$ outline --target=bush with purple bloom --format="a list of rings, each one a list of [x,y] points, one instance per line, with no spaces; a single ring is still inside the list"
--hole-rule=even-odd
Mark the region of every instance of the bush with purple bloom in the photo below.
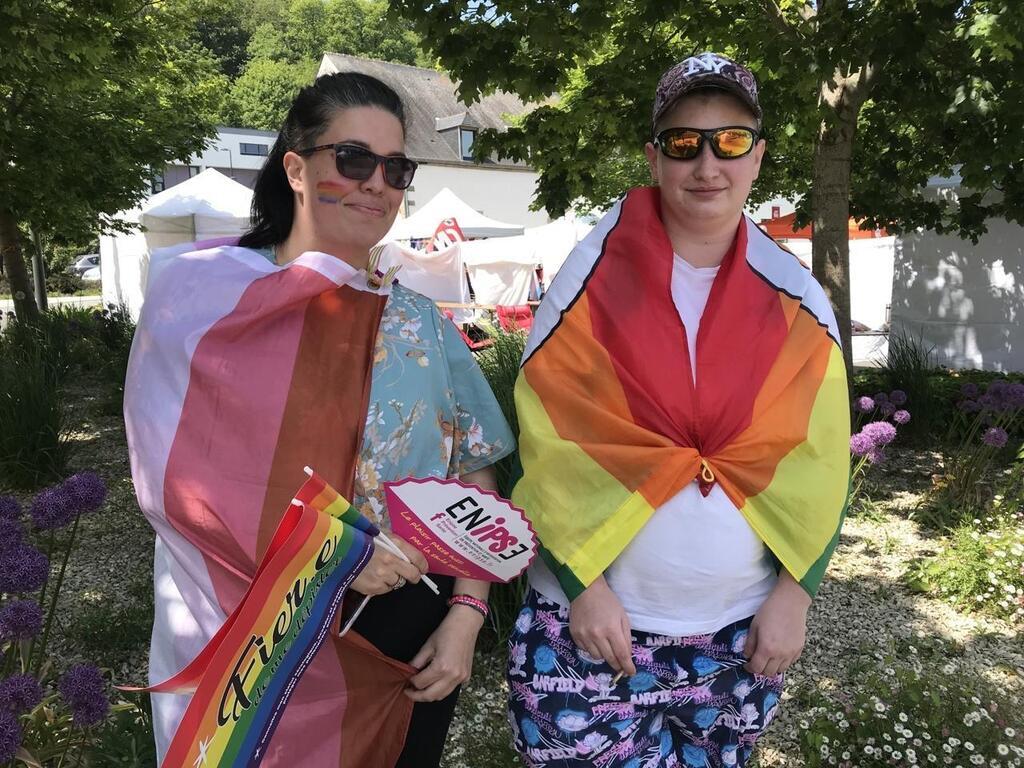
[[[16,520],[20,519],[22,512],[21,506],[17,499],[9,495],[0,495],[0,520]]]
[[[881,405],[880,410],[883,417],[889,417],[893,415],[897,410],[897,406],[891,402],[886,402]]]
[[[896,389],[889,393],[889,402],[898,407],[906,404],[908,398],[906,393],[902,390]]]
[[[1000,404],[998,398],[994,395],[988,392],[980,396],[977,401],[982,409],[990,410],[998,408]]]
[[[896,410],[893,416],[893,421],[900,425],[905,425],[911,421],[911,414],[906,410]]]
[[[877,448],[891,443],[896,438],[896,428],[891,423],[884,421],[876,421],[865,425],[862,431],[870,437]]]
[[[879,446],[873,449],[867,456],[869,462],[874,465],[884,463],[886,456],[883,448]]]
[[[68,704],[76,724],[85,727],[97,724],[102,721],[109,709],[110,704],[105,692],[105,683],[98,668],[90,665],[76,665],[68,670],[59,682],[58,689]]]
[[[49,560],[46,555],[25,543],[22,543],[16,547],[0,552],[0,592],[11,594],[18,593],[34,592],[42,587],[49,575]]]
[[[873,396],[876,406],[889,401],[889,397],[887,393],[883,392],[879,392]]]
[[[980,393],[978,385],[972,382],[966,382],[961,385],[961,394],[966,398],[974,399],[978,397]]]
[[[875,403],[872,398],[865,396],[860,396],[855,402],[856,409],[862,413],[871,413],[875,408]]]
[[[1012,409],[1024,408],[1024,383],[1015,383],[1006,388],[1004,395],[1004,400]]]
[[[21,546],[24,540],[24,533],[22,527],[17,521],[12,519],[0,518],[0,553],[6,552]]]
[[[1003,448],[1007,444],[1008,438],[1008,434],[1004,429],[997,427],[993,427],[984,432],[982,439],[985,444],[997,448]]]
[[[8,711],[17,714],[29,711],[42,701],[43,693],[41,685],[32,675],[24,674],[19,674],[0,681],[0,711]]]
[[[17,719],[12,713],[0,711],[0,764],[4,764],[12,760],[17,753],[22,741],[22,733]]]
[[[107,493],[107,486],[96,472],[84,471],[71,476],[62,484],[65,490],[78,504],[80,514],[88,513],[97,511],[106,499]]]
[[[30,506],[30,514],[34,527],[38,530],[51,530],[65,527],[73,521],[79,512],[79,505],[76,500],[62,484],[44,490],[35,497]]]
[[[850,450],[853,455],[858,456],[865,456],[873,449],[875,444],[873,439],[862,431],[851,436],[850,441]]]
[[[36,602],[24,600],[15,600],[8,603],[0,611],[0,641],[25,640],[35,637],[42,630],[43,616],[41,608]]]
[[[965,413],[976,413],[982,410],[981,404],[977,400],[966,399],[968,400],[963,400],[958,404],[958,408]]]

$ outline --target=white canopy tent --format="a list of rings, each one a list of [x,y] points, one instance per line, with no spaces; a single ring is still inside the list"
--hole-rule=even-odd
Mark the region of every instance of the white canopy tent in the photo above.
[[[537,256],[535,250],[535,243],[524,235],[462,243],[463,257],[477,304],[493,306],[513,306],[526,304],[536,283]]]
[[[468,238],[504,237],[523,234],[523,225],[510,224],[490,218],[472,208],[445,186],[437,195],[411,215],[404,219],[397,220],[381,242],[432,238],[438,226],[444,219],[455,218],[463,234]]]
[[[444,250],[428,252],[412,249],[393,242],[384,246],[381,257],[380,269],[384,271],[392,267],[401,267],[396,277],[399,283],[435,301],[465,303],[470,300],[463,263],[462,248],[466,243],[457,243]]]
[[[570,213],[543,226],[526,229],[523,234],[532,245],[536,262],[543,268],[543,279],[545,286],[549,286],[572,250],[593,228],[593,224],[587,224]]]
[[[159,258],[161,254],[180,250],[180,245],[218,238],[239,236],[248,229],[252,197],[252,190],[213,169],[208,169],[192,178],[153,196],[138,208],[119,213],[114,218],[130,226],[131,232],[105,235],[100,238],[101,269],[104,303],[125,304],[136,319],[141,308],[151,262]]]

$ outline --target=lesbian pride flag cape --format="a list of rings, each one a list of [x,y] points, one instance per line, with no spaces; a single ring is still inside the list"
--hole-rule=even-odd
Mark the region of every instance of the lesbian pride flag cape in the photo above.
[[[542,544],[541,553],[571,600],[605,571],[660,505],[698,478],[705,496],[716,481],[777,559],[813,596],[837,541],[845,511],[849,482],[849,416],[846,374],[835,318],[822,289],[798,260],[767,237],[745,216],[740,223],[734,247],[722,264],[712,288],[697,337],[695,386],[692,379],[686,334],[670,293],[674,251],[661,223],[657,188],[638,188],[627,194],[571,253],[537,313],[515,389],[523,473],[512,500],[526,510]]]
[[[195,690],[195,694],[155,693],[152,698],[158,751],[163,765],[298,765],[391,768],[402,747],[412,704],[402,692],[413,669],[383,657],[356,636],[336,637],[334,615],[340,595],[364,562],[373,531],[346,513],[366,414],[374,342],[389,287],[370,288],[366,276],[327,254],[306,253],[283,269],[249,249],[225,246],[170,257],[153,268],[133,347],[125,390],[125,417],[133,476],[141,508],[156,530],[154,630],[150,658],[150,683],[165,691]],[[303,467],[309,463],[323,475],[307,483]]]

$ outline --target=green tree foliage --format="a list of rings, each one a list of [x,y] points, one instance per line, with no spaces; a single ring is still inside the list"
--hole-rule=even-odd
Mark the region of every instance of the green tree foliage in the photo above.
[[[38,312],[28,286],[19,224],[40,233],[94,231],[98,217],[130,207],[147,192],[151,170],[200,150],[206,137],[213,133],[213,117],[225,85],[208,56],[197,55],[192,45],[179,43],[196,22],[174,4],[149,4],[128,0],[81,0],[72,4],[57,0],[5,0],[0,7],[0,249],[19,316],[32,320]]]
[[[814,225],[814,269],[833,301],[849,353],[849,273],[847,222],[850,215],[896,231],[922,226],[977,238],[991,215],[1024,222],[1024,86],[1024,21],[1012,4],[990,0],[622,0],[511,2],[503,0],[457,0],[429,4],[395,0],[393,7],[412,23],[470,100],[493,89],[508,90],[535,102],[560,93],[559,101],[539,107],[512,130],[478,136],[477,150],[529,160],[541,174],[536,203],[557,214],[578,200],[600,206],[646,178],[639,152],[650,136],[650,108],[656,80],[674,62],[705,49],[718,51],[747,62],[760,81],[769,142],[768,156],[753,198],[760,201],[775,195],[800,196],[799,218]],[[964,189],[958,201],[926,198],[921,191],[931,176],[960,174]]]
[[[232,84],[222,122],[232,125],[265,130],[278,130],[296,93],[304,86],[310,84],[316,76],[317,64],[310,61],[296,63],[257,58],[249,63],[240,77]]]

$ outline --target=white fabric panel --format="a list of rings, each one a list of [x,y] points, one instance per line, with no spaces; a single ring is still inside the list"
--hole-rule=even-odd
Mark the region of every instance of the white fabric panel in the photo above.
[[[455,218],[465,236],[471,238],[499,237],[523,234],[523,226],[499,221],[483,215],[462,200],[446,186],[428,202],[407,218],[396,220],[381,242],[428,238],[433,236],[440,222],[448,218]]]
[[[461,248],[463,244],[457,243],[445,250],[428,252],[412,249],[392,242],[385,246],[381,258],[380,269],[385,271],[392,266],[402,267],[395,277],[400,284],[433,300],[458,303],[469,303],[469,293],[465,275]]]

